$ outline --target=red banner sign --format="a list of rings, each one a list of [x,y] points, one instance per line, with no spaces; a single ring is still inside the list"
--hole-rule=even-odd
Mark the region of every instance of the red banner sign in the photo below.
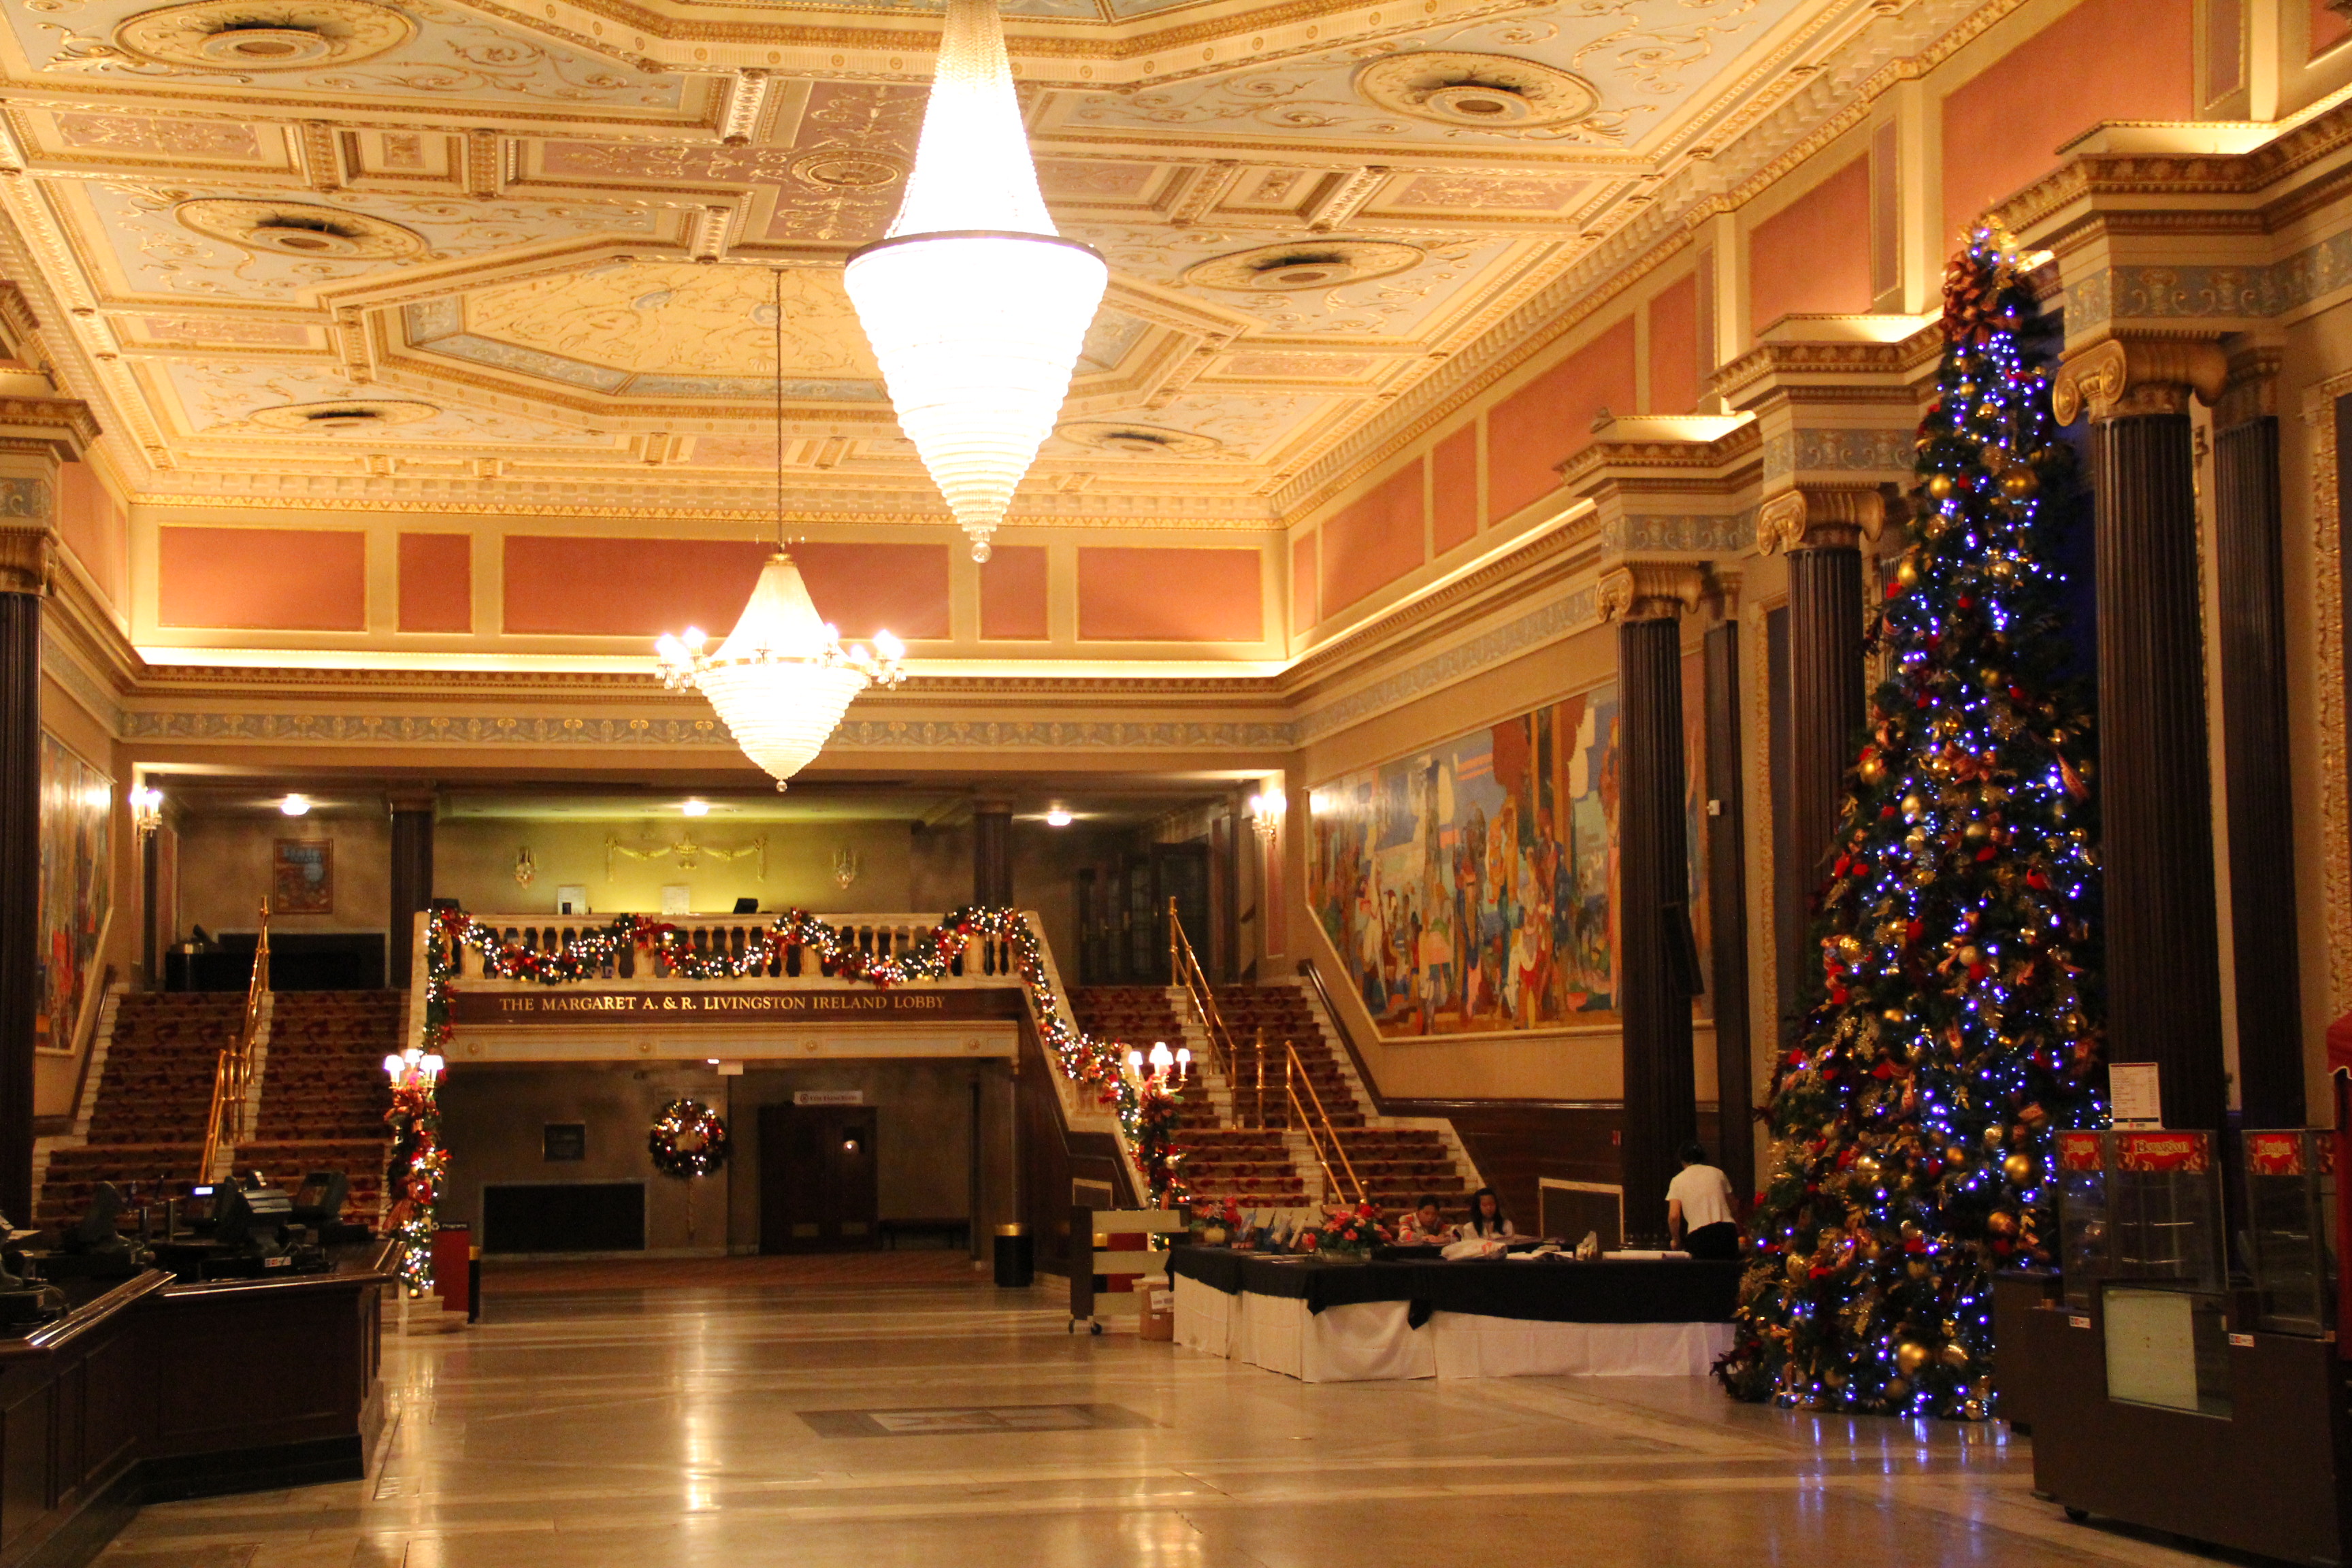
[[[2300,1133],[2292,1131],[2252,1131],[2245,1135],[2249,1169],[2257,1175],[2282,1177],[2299,1177],[2307,1174],[2304,1136]]]
[[[2211,1170],[2212,1139],[2210,1133],[2195,1131],[2166,1131],[2158,1132],[2117,1132],[2117,1167],[2126,1172],[2204,1173]]]
[[[2062,1171],[2073,1173],[2098,1173],[2102,1168],[2102,1138],[2097,1131],[2061,1131],[2056,1135],[2059,1166]]]

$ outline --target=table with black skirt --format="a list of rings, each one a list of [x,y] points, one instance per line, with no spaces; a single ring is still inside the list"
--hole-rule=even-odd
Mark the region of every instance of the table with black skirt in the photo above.
[[[1742,1264],[1686,1259],[1401,1260],[1335,1265],[1307,1258],[1275,1258],[1210,1247],[1179,1247],[1170,1256],[1177,1343],[1311,1382],[1558,1374],[1701,1375],[1727,1349]]]

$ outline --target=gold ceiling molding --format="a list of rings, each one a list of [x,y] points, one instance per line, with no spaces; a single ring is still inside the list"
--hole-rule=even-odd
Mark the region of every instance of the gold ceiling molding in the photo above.
[[[425,237],[401,225],[354,210],[315,204],[262,199],[207,197],[180,202],[173,210],[173,219],[191,231],[252,249],[310,260],[343,262],[383,260],[406,261],[421,258],[432,248]]]
[[[111,41],[124,54],[144,62],[204,70],[281,71],[347,65],[379,55],[407,42],[416,32],[415,21],[399,11],[362,0],[197,0],[137,14],[116,26]]]
[[[1527,130],[1565,126],[1589,118],[1601,105],[1601,93],[1585,79],[1544,63],[1499,54],[1448,50],[1416,50],[1391,55],[1360,67],[1355,77],[1355,89],[1370,102],[1403,115],[1447,125]]]

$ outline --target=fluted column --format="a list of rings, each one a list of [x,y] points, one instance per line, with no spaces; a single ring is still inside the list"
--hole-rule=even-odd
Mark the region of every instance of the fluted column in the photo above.
[[[1714,1023],[1718,1104],[1717,1163],[1730,1174],[1738,1194],[1748,1194],[1755,1173],[1750,1036],[1742,734],[1739,708],[1738,623],[1734,617],[1731,593],[1717,597],[1723,618],[1706,632],[1704,645],[1706,822]]]
[[[1759,547],[1767,553],[1784,548],[1790,555],[1789,641],[1790,693],[1790,825],[1798,870],[1810,896],[1833,848],[1844,792],[1844,777],[1855,760],[1856,738],[1866,719],[1862,542],[1878,533],[1886,505],[1877,487],[1805,487],[1786,491],[1765,504],[1759,518]]]
[[[2096,528],[2101,813],[2106,926],[2107,1042],[2114,1058],[2158,1063],[2166,1125],[2180,1129],[2221,1129],[2227,1112],[2197,532],[2189,400],[2192,391],[2210,403],[2221,390],[2227,365],[2212,342],[2109,339],[2069,356],[2054,389],[2053,405],[2062,424],[2090,412]]]
[[[2232,384],[2216,409],[2215,469],[2217,633],[2223,712],[2223,742],[2241,1102],[2245,1127],[2301,1127],[2305,1117],[2287,677],[2279,470],[2279,425],[2271,399],[2277,356],[2258,354],[2232,366]]]
[[[386,985],[402,990],[410,986],[415,953],[415,916],[430,906],[434,886],[435,826],[438,802],[436,795],[427,792],[396,792],[387,796],[391,816],[390,889]]]
[[[31,1222],[36,1026],[41,1000],[39,789],[41,738],[39,691],[42,608],[54,557],[53,483],[44,476],[0,472],[0,1211],[19,1225]]]
[[[1620,752],[1618,962],[1623,1081],[1622,1176],[1627,1244],[1635,1247],[1662,1246],[1666,1234],[1665,1188],[1677,1168],[1676,1151],[1696,1132],[1691,1002],[1696,976],[1690,973],[1680,617],[1696,605],[1706,581],[1702,568],[1689,563],[1628,563],[1604,576],[1601,586],[1601,612],[1618,619]]]
[[[975,806],[973,819],[974,903],[988,907],[1010,907],[1013,900],[1011,850],[1011,806],[1000,802],[982,802]]]

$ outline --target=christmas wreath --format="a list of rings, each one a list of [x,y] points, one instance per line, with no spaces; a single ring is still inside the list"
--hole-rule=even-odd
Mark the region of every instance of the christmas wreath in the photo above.
[[[730,1152],[729,1131],[719,1112],[693,1099],[680,1099],[667,1104],[656,1120],[649,1133],[648,1149],[657,1171],[682,1180],[711,1175],[724,1165]]]

